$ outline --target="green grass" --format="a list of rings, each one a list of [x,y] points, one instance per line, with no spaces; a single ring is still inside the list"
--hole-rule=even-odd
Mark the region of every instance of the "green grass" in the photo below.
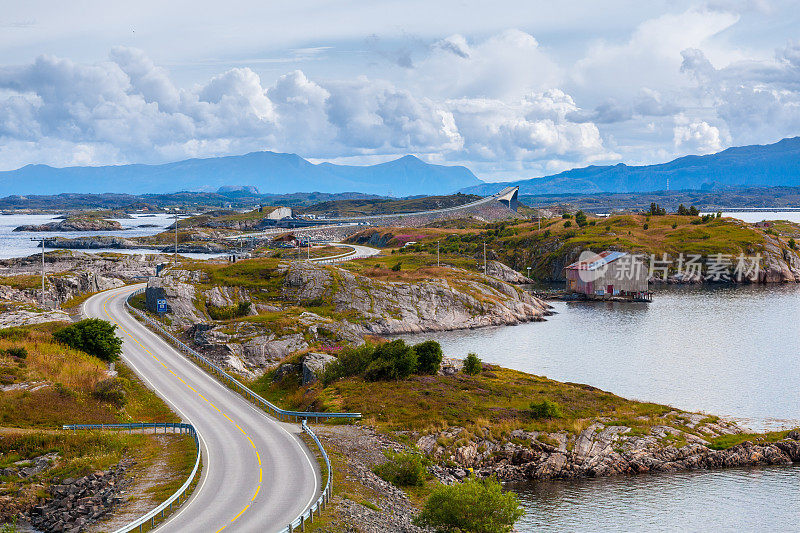
[[[724,450],[742,443],[746,441],[750,441],[756,443],[773,443],[786,438],[790,430],[770,432],[760,434],[756,433],[744,433],[740,434],[724,435],[711,439],[708,447],[715,450]]]
[[[359,378],[345,378],[324,388],[318,383],[309,388],[301,387],[291,380],[276,384],[271,383],[271,376],[265,376],[255,382],[254,387],[270,399],[290,408],[351,411],[361,412],[366,422],[384,431],[399,432],[406,431],[427,432],[449,426],[464,427],[471,431],[487,428],[498,436],[519,428],[533,431],[578,433],[598,419],[606,419],[608,425],[624,425],[646,434],[655,422],[666,423],[662,416],[671,411],[671,407],[649,403],[632,401],[586,385],[564,383],[508,369],[495,368],[475,376],[413,376],[407,380],[386,382],[366,382]],[[562,414],[560,418],[535,419],[531,414],[530,403],[544,400],[554,401],[559,404]],[[674,425],[681,426],[680,421],[674,420]]]
[[[0,277],[0,285],[8,286],[15,289],[24,290],[41,289],[41,284],[42,280],[41,276],[31,275],[21,275],[17,276],[8,276]]]
[[[179,421],[177,417],[156,394],[146,388],[136,375],[120,361],[116,363],[117,375],[123,379],[127,401],[121,408],[97,398],[92,394],[97,383],[108,378],[106,364],[94,357],[54,342],[51,333],[61,325],[56,322],[33,326],[0,330],[0,371],[4,384],[42,382],[48,385],[36,390],[19,390],[0,392],[0,426],[53,428],[69,423],[107,423],[132,421],[161,422]],[[21,360],[6,355],[2,350],[15,347],[25,347],[29,356]]]

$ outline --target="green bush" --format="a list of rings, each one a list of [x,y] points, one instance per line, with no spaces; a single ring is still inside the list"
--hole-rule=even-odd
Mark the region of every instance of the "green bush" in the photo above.
[[[548,400],[544,400],[540,402],[532,402],[530,405],[530,412],[532,417],[536,419],[544,419],[561,418],[563,417],[560,406],[558,403]]]
[[[7,355],[13,357],[20,358],[18,359],[23,359],[27,358],[28,353],[25,347],[12,347],[5,350]]]
[[[58,342],[97,357],[105,361],[115,361],[121,353],[122,341],[115,333],[116,325],[100,319],[92,318],[83,320],[54,332],[53,336]]]
[[[220,307],[208,305],[207,308],[209,315],[213,320],[225,320],[247,316],[250,312],[251,304],[250,302],[240,302],[234,306],[224,306]]]
[[[481,372],[482,368],[482,364],[480,359],[477,355],[473,353],[469,353],[464,362],[463,370],[465,374],[471,375],[475,375]]]
[[[361,346],[353,348],[348,348],[341,353],[335,361],[327,365],[324,370],[322,376],[322,381],[325,386],[339,379],[350,376],[362,374],[367,368],[372,361],[375,346],[369,343],[367,343]]]
[[[511,531],[514,523],[523,513],[517,496],[511,492],[503,493],[500,483],[494,479],[480,480],[470,478],[463,483],[437,487],[425,503],[422,511],[415,520],[416,524],[423,527],[430,527],[440,532],[503,533]]]
[[[417,373],[422,374],[437,374],[440,368],[443,356],[442,350],[440,344],[432,339],[415,345],[413,348],[417,355]]]
[[[568,221],[564,222],[564,227],[567,228],[572,226],[572,224],[570,220],[566,220]]]
[[[797,245],[795,240],[794,238],[790,238],[788,241],[788,245],[790,249],[795,250],[797,249]]]
[[[416,370],[417,362],[417,355],[413,348],[405,344],[403,340],[400,339],[377,346],[372,355],[373,359],[364,373],[365,379],[369,381],[383,381],[404,379],[411,375]]]
[[[97,382],[92,395],[101,400],[112,404],[117,407],[121,407],[125,405],[127,401],[125,383],[125,379],[116,377]]]
[[[373,472],[386,481],[398,487],[423,486],[428,474],[424,458],[419,454],[411,452],[385,452],[388,461],[373,468]]]
[[[576,212],[575,216],[575,220],[576,224],[580,227],[583,227],[587,225],[587,218],[585,213],[581,210],[580,210]]]
[[[643,226],[644,231],[649,229],[649,225],[650,224],[646,223]]]
[[[568,213],[563,213],[562,216],[563,219],[568,219],[572,218],[572,215]]]
[[[391,270],[396,272],[401,270],[402,266],[402,261],[399,261],[391,267]]]

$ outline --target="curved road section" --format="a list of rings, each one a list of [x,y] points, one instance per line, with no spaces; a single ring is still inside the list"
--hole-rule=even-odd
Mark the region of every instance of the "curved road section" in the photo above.
[[[187,422],[195,426],[200,438],[204,472],[190,499],[170,518],[157,529],[162,532],[207,531],[267,532],[280,530],[312,504],[321,489],[317,462],[299,438],[300,430],[295,426],[276,421],[218,382],[133,318],[125,309],[124,299],[141,285],[104,292],[89,298],[84,305],[84,315],[117,323],[124,340],[122,356],[125,362]]]

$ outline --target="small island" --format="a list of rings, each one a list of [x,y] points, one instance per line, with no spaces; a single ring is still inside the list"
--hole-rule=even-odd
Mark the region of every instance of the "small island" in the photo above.
[[[78,213],[76,214],[67,215],[64,219],[40,225],[22,225],[15,228],[13,232],[47,232],[70,231],[119,231],[123,229],[122,225],[118,221],[105,218],[95,213]]]

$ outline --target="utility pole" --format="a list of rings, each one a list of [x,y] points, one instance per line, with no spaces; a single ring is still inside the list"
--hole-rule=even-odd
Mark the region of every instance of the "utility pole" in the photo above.
[[[175,244],[174,263],[177,268],[178,260],[178,212],[176,208],[175,215]]]
[[[42,250],[42,256],[41,254],[42,262],[41,285],[42,294],[41,297],[41,302],[43,309],[45,305],[45,248],[44,244],[46,239],[43,237],[41,238],[31,238],[31,241],[39,242],[41,246]]]
[[[528,277],[530,280],[530,276],[531,266],[527,266]]]

